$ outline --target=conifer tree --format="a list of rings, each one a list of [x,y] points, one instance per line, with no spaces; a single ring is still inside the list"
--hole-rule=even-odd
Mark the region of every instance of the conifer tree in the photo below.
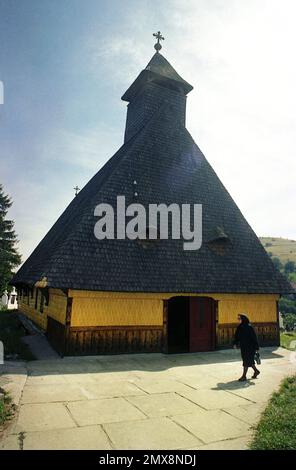
[[[0,183],[0,297],[4,292],[5,290],[9,288],[8,284],[13,275],[13,271],[21,262],[21,258],[16,248],[17,240],[15,232],[13,229],[14,223],[12,220],[6,220],[7,213],[12,204],[12,202],[8,195],[4,194],[3,187]]]

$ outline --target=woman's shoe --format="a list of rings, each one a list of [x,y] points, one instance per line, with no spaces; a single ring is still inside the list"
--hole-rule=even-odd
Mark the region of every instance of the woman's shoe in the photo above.
[[[260,373],[259,369],[256,373],[255,371],[252,377],[252,379],[256,379],[257,377]]]
[[[237,380],[240,381],[242,382],[247,380],[248,379],[244,376],[243,376]]]

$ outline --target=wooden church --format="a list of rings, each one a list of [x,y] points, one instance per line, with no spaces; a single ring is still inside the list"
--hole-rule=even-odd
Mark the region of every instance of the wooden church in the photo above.
[[[185,127],[186,97],[193,87],[181,77],[160,53],[162,36],[158,33],[154,56],[121,98],[128,103],[124,144],[76,196],[15,276],[12,282],[17,288],[19,297],[19,310],[45,331],[51,344],[62,355],[103,354],[141,352],[187,352],[208,351],[230,346],[238,321],[238,313],[246,313],[257,331],[261,345],[279,345],[278,300],[281,294],[292,292],[291,286],[274,266],[257,237]],[[183,239],[132,240],[128,239],[98,240],[94,235],[94,207],[103,202],[115,207],[117,195],[125,195],[127,205],[136,202],[146,207],[150,204],[202,204],[203,216],[202,232],[203,240],[201,249],[193,251],[183,251]]]

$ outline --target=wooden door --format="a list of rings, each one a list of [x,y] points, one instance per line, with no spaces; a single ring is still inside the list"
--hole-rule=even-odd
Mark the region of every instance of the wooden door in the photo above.
[[[215,349],[216,307],[217,303],[214,299],[206,297],[190,297],[189,320],[189,352],[195,352],[210,351]]]

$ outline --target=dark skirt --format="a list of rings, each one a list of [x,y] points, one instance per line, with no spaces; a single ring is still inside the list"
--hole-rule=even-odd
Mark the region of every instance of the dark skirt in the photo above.
[[[243,346],[241,346],[241,354],[243,362],[243,366],[246,367],[250,367],[254,365],[255,363],[254,357],[255,355],[255,349],[249,347]]]

